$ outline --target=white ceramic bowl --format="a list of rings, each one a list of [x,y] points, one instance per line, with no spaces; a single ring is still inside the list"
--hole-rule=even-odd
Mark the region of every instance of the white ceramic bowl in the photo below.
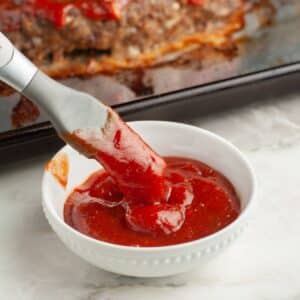
[[[109,271],[126,275],[142,277],[155,277],[171,275],[187,271],[202,263],[206,262],[212,257],[220,253],[234,241],[246,225],[253,206],[255,187],[255,178],[251,167],[241,152],[227,141],[214,134],[199,128],[178,123],[151,121],[131,122],[130,124],[156,151],[162,155],[182,156],[201,160],[222,173],[231,181],[241,199],[242,213],[234,222],[216,233],[191,242],[171,246],[142,248],[116,245],[96,240],[80,233],[66,224],[63,219],[63,208],[65,200],[74,187],[83,182],[91,173],[99,168],[99,164],[80,155],[69,146],[65,146],[61,151],[67,153],[70,163],[69,183],[65,191],[50,173],[46,171],[44,175],[42,188],[44,212],[53,229],[67,246],[78,255],[92,264]]]

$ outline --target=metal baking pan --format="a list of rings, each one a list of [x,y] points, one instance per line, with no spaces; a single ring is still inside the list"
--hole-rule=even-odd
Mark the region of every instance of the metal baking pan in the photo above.
[[[268,3],[263,8],[247,16],[247,25],[243,33],[236,37],[235,47],[222,51],[205,48],[192,50],[176,59],[162,65],[146,70],[128,71],[112,77],[100,75],[89,79],[72,78],[63,82],[73,87],[93,94],[115,108],[126,120],[149,119],[185,120],[215,111],[255,101],[261,101],[287,93],[296,92],[300,76],[297,72],[300,70],[300,35],[297,31],[300,26],[300,4],[298,0],[285,1],[281,0],[274,0],[273,4],[277,9],[271,26],[260,27],[259,19],[273,13],[268,1],[262,1]],[[20,100],[20,96],[16,94],[7,97],[0,97],[0,162],[9,162],[18,158],[31,157],[38,153],[46,151],[54,151],[62,144],[57,137],[51,125],[43,114],[31,123],[22,128],[16,129],[12,127],[11,116]]]

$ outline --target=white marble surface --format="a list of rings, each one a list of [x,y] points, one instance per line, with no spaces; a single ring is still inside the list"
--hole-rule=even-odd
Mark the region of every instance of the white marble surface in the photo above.
[[[44,164],[48,157],[41,157],[31,162],[19,163],[14,166],[0,168],[0,197],[1,204],[0,227],[0,299],[60,300],[107,300],[128,299],[133,300],[188,299],[273,300],[300,300],[300,137],[300,95],[275,104],[254,105],[241,109],[217,115],[194,123],[222,135],[232,141],[246,154],[253,165],[259,180],[258,208],[250,226],[238,241],[223,254],[204,267],[200,267],[189,273],[163,279],[139,279],[124,277],[102,271],[83,261],[68,250],[60,241],[52,231],[44,218],[41,207],[40,183]]]

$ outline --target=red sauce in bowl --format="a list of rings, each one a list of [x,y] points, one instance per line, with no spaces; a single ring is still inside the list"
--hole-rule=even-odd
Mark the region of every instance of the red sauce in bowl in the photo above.
[[[65,203],[64,212],[64,220],[71,226],[82,233],[99,240],[122,245],[146,247],[172,245],[195,240],[213,233],[223,228],[235,220],[240,212],[240,203],[237,195],[231,183],[220,173],[203,163],[192,159],[177,157],[165,157],[164,159],[167,165],[164,176],[167,195],[163,201],[149,203],[133,201],[121,191],[116,182],[107,172],[101,170],[93,174],[81,185],[72,192]]]
[[[240,211],[239,200],[231,183],[220,173],[201,162],[187,158],[173,157],[167,157],[163,158],[157,153],[113,111],[110,109],[104,128],[84,128],[65,135],[65,140],[86,156],[98,160],[105,170],[98,171],[73,191],[66,201],[64,209],[64,221],[77,230],[96,239],[122,245],[137,246],[160,246],[176,244],[194,240],[211,234],[224,227],[236,219]]]

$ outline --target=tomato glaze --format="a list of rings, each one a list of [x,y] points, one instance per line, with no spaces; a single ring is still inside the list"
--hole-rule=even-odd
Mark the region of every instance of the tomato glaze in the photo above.
[[[168,190],[167,197],[164,201],[151,203],[132,201],[123,193],[114,179],[106,172],[101,170],[93,174],[81,185],[72,192],[65,203],[64,212],[65,222],[82,233],[96,239],[116,244],[146,247],[171,245],[191,241],[211,234],[223,228],[236,219],[240,212],[240,203],[237,195],[231,183],[220,173],[200,161],[178,157],[164,157],[167,166],[164,174],[165,184]]]
[[[87,18],[95,21],[100,20],[118,20],[121,16],[123,9],[131,0],[0,0],[0,15],[5,31],[15,31],[20,29],[21,15],[22,13],[31,14],[40,18],[50,21],[55,27],[59,29],[65,26],[68,21],[68,14],[71,9],[75,8],[79,10],[81,14]],[[189,4],[194,5],[201,5],[204,0],[188,0]]]
[[[60,183],[63,188],[66,188],[68,182],[69,170],[69,160],[67,154],[63,152],[59,152],[59,153],[55,155],[53,159],[46,164],[46,170],[50,172],[56,180]]]
[[[62,1],[52,0],[32,0],[32,9],[40,15],[49,20],[52,21],[57,28],[63,27],[66,24],[68,11],[72,8],[76,8],[86,17],[93,20],[104,20],[119,19],[123,7],[126,6],[129,0],[66,0]]]
[[[126,201],[132,203],[152,204],[166,201],[168,191],[164,179],[166,167],[165,161],[130,128],[113,110],[109,109],[109,116],[104,128],[89,128],[77,130],[71,134],[66,134],[65,137],[69,144],[73,145],[88,157],[93,158],[100,162],[101,164],[114,180],[120,190],[126,197]]]
[[[123,8],[127,5],[130,0],[17,0],[0,0],[0,12],[1,20],[4,25],[4,29],[7,31],[15,31],[20,28],[21,16],[23,14],[30,14],[49,21],[58,29],[63,27],[68,21],[68,13],[72,8],[76,8],[83,15],[87,18],[93,20],[110,20],[119,19]]]

